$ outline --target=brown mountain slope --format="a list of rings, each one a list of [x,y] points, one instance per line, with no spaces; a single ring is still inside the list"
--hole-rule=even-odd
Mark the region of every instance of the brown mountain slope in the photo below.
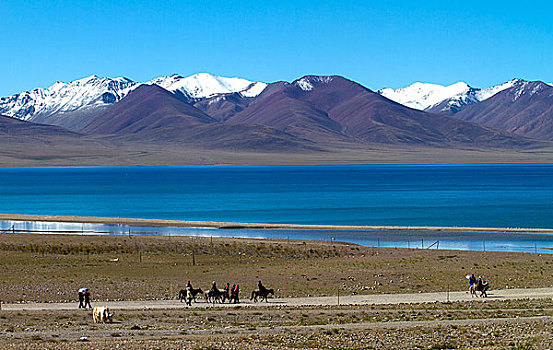
[[[219,149],[273,151],[282,150],[313,150],[321,147],[314,147],[313,143],[276,129],[260,125],[228,125],[217,120],[185,102],[162,88],[155,85],[144,85],[139,87],[95,119],[81,131],[85,133],[104,136],[122,146],[127,142],[168,146],[192,149]]]
[[[0,115],[0,158],[4,159],[4,164],[30,164],[37,162],[44,164],[72,164],[79,163],[79,159],[94,159],[98,157],[111,157],[121,154],[107,142],[91,138],[56,126],[32,123],[9,117]]]
[[[261,94],[242,111],[229,118],[228,121],[233,124],[260,125],[269,126],[301,138],[305,138],[320,144],[344,141],[349,138],[341,132],[343,127],[338,123],[330,118],[327,113],[314,107],[309,103],[298,99],[297,96],[301,94],[301,89],[292,84],[282,82],[278,82],[269,85]]]
[[[27,122],[14,118],[0,115],[0,135],[3,137],[10,137],[31,138],[37,140],[43,140],[66,139],[81,138],[82,135],[57,126]]]
[[[538,81],[529,82],[525,81],[519,81],[516,85],[497,94],[488,99],[473,105],[467,107],[455,115],[457,118],[478,123],[509,132],[528,137],[545,140],[553,140],[553,87],[542,82]]]
[[[156,85],[142,85],[133,91],[102,114],[96,117],[85,127],[81,131],[87,134],[135,134],[145,130],[160,129],[168,127],[186,127],[215,122],[216,120],[179,99],[171,93]]]
[[[244,97],[239,93],[234,93],[230,94],[225,94],[213,97],[196,102],[193,106],[214,118],[220,121],[225,121],[231,117],[245,109],[255,98],[250,98]]]
[[[353,140],[364,143],[450,147],[485,147],[500,148],[525,147],[534,144],[534,141],[447,116],[437,115],[415,110],[389,100],[354,82],[339,76],[307,76],[290,84],[286,83],[271,84],[258,98],[242,111],[228,120],[234,123],[267,125],[310,140],[318,144],[328,142],[329,137]]]

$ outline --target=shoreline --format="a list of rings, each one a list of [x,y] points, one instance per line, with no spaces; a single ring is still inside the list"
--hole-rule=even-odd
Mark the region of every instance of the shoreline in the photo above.
[[[426,231],[437,232],[441,231],[454,232],[468,232],[466,231],[483,232],[520,233],[553,233],[553,228],[521,228],[473,227],[435,226],[389,226],[359,225],[328,225],[306,224],[256,223],[230,222],[201,221],[172,220],[112,217],[76,216],[47,215],[11,214],[0,214],[0,221],[33,221],[54,222],[77,223],[104,224],[115,224],[135,226],[172,227],[208,228],[221,229],[285,229],[308,230],[348,230],[371,231]]]
[[[390,162],[311,162],[304,162],[298,163],[294,162],[268,163],[259,162],[253,163],[224,163],[220,162],[208,163],[161,163],[157,164],[139,163],[103,164],[62,165],[58,164],[50,165],[43,165],[39,164],[33,165],[29,164],[11,165],[0,164],[0,169],[19,168],[100,168],[104,167],[109,168],[132,167],[198,167],[241,166],[331,166],[335,165],[340,166],[358,166],[365,165],[388,166],[415,166],[419,165],[424,166],[445,166],[490,165],[552,165],[553,161],[534,161],[526,160],[514,162],[496,161],[488,161],[442,162],[431,161],[423,162],[394,161]]]

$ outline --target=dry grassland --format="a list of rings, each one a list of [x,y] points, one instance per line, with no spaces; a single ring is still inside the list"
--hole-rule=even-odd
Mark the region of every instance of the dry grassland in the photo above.
[[[161,299],[174,297],[189,279],[195,287],[209,288],[212,281],[217,281],[218,285],[239,283],[243,294],[255,289],[258,280],[277,290],[277,296],[318,296],[354,293],[361,294],[430,291],[445,291],[449,284],[451,290],[465,290],[467,282],[464,276],[470,272],[492,281],[492,288],[553,287],[553,255],[542,254],[374,248],[335,242],[326,242],[213,238],[137,236],[89,236],[17,235],[0,235],[0,265],[2,277],[0,281],[0,300],[7,302],[23,301],[32,302],[42,301],[42,286],[47,301],[62,301],[75,300],[77,289],[86,286],[92,290],[94,300],[135,299]]]

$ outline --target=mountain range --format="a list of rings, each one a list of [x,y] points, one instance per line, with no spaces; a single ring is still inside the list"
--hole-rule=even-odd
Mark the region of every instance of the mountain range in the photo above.
[[[438,149],[487,150],[522,150],[551,147],[553,139],[553,87],[548,84],[517,79],[489,88],[474,88],[465,83],[457,83],[450,86],[417,83],[405,88],[373,91],[353,81],[340,76],[306,76],[291,82],[264,83],[238,78],[228,78],[203,73],[187,77],[176,75],[161,77],[142,83],[125,78],[104,78],[93,76],[65,83],[58,82],[49,88],[28,91],[0,99],[0,137],[4,134],[17,149],[26,150],[28,144],[50,146],[81,144],[76,149],[98,150],[101,154],[141,149],[159,152],[190,150],[220,150],[236,152],[262,152],[307,153],[367,149],[384,146],[408,148],[418,147]]]

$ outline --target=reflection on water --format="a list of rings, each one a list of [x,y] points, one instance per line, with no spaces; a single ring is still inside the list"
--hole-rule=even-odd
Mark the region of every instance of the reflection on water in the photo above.
[[[528,233],[463,232],[401,231],[375,231],[341,230],[239,229],[191,228],[134,226],[110,224],[99,224],[28,221],[0,221],[0,232],[8,232],[38,234],[71,234],[94,235],[121,235],[136,234],[174,236],[228,237],[263,238],[301,240],[317,240],[350,242],[366,246],[380,247],[426,249],[444,249],[459,250],[521,252],[553,253],[553,235]]]

